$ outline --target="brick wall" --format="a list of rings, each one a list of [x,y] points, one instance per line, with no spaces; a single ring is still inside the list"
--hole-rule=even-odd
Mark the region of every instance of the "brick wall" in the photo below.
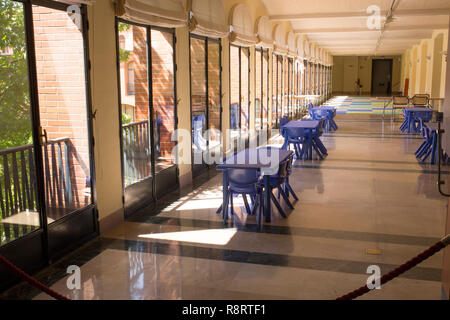
[[[206,109],[206,54],[205,41],[195,38],[191,37],[191,86],[192,112],[194,116],[200,113],[205,113]]]
[[[156,122],[155,129],[159,127],[160,156],[171,163],[170,156],[175,145],[171,140],[175,127],[174,74],[174,61],[173,34],[156,30],[151,30],[152,66],[153,110],[153,118]]]
[[[277,109],[278,97],[277,99],[278,91],[277,79],[278,61],[277,56],[273,54],[272,57],[272,128],[274,128],[276,124],[277,114]]]
[[[149,112],[149,95],[148,72],[147,41],[147,35],[146,28],[132,25],[133,43],[133,50],[128,59],[128,63],[134,63],[134,76],[135,98],[135,118],[137,122],[142,121],[149,120],[150,117]]]
[[[264,129],[267,129],[268,114],[268,110],[269,100],[268,101],[269,93],[268,89],[269,81],[269,53],[267,49],[263,54],[263,65],[262,63],[263,71],[263,84],[262,82],[263,87],[262,92],[263,102],[262,115],[263,123],[262,125]]]
[[[221,106],[220,75],[220,46],[218,42],[208,41],[208,95],[209,129],[214,130],[221,130],[221,120],[220,118],[221,114],[220,110]],[[211,140],[220,142],[220,136],[211,136]]]
[[[70,165],[72,189],[72,195],[75,201],[74,206],[83,206],[90,203],[89,173],[89,158],[86,99],[84,53],[82,33],[65,12],[43,7],[33,6],[33,16],[39,100],[41,125],[47,131],[49,140],[64,138],[69,138],[73,153],[68,160]],[[47,195],[54,199],[59,191],[63,191],[64,187],[61,181],[57,182],[59,174],[54,174],[55,165],[59,168],[57,154],[49,151],[49,171],[45,174],[52,182],[52,187],[47,186]]]
[[[249,101],[249,74],[250,54],[250,50],[247,48],[241,48],[241,93],[242,97],[241,108],[241,130],[246,131],[249,129],[250,122]]]

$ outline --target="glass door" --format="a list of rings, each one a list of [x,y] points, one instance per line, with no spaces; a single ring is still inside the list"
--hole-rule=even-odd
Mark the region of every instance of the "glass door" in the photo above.
[[[222,124],[221,120],[222,110],[222,99],[221,64],[221,46],[220,41],[212,39],[207,39],[208,49],[208,62],[207,66],[208,74],[208,81],[207,85],[208,91],[208,131],[207,135],[208,141],[208,163],[213,163],[213,159],[216,159],[222,155],[222,135],[221,130]]]
[[[269,113],[268,115],[269,107],[268,109],[269,103],[269,86],[270,82],[269,63],[269,50],[267,49],[263,51],[262,70],[262,129],[268,134],[268,119]]]
[[[219,40],[195,35],[190,35],[190,42],[191,113],[192,123],[192,163],[193,177],[197,177],[208,169],[213,164],[215,159],[222,154],[221,115],[222,107],[221,61],[221,45]]]
[[[258,145],[266,143],[268,131],[268,92],[269,78],[268,61],[269,55],[268,50],[262,49],[256,49],[255,54],[256,78],[255,121],[255,125],[258,138]]]
[[[0,208],[0,245],[2,246],[20,238],[42,227],[39,205],[33,134],[33,122],[31,104],[29,72],[27,57],[27,43],[26,38],[24,4],[10,1],[11,0],[0,0],[1,11],[0,16],[3,22],[0,40],[0,63],[2,70],[0,74],[0,92],[1,96],[0,105]],[[5,19],[12,16],[16,19]]]
[[[152,204],[166,193],[178,187],[178,172],[172,154],[175,144],[173,137],[176,127],[176,110],[174,32],[170,29],[162,29],[144,25],[135,24],[118,18],[116,25],[117,33],[118,64],[120,72],[119,85],[120,91],[122,162],[125,216],[129,216],[137,210]]]
[[[256,134],[258,138],[258,146],[261,142],[259,138],[262,130],[263,109],[265,104],[263,96],[263,71],[262,67],[263,63],[263,53],[262,49],[255,49],[255,80],[256,84],[255,101],[255,126]]]
[[[67,249],[71,242],[88,237],[95,229],[94,218],[93,180],[91,140],[90,99],[87,63],[87,40],[83,15],[78,19],[69,13],[68,5],[58,3],[41,5],[37,2],[33,2],[32,9],[34,48],[36,60],[36,73],[40,126],[43,138],[42,149],[42,158],[45,188],[45,210],[48,222],[49,250],[51,254]]]
[[[175,140],[173,136],[177,127],[176,118],[176,100],[175,57],[175,37],[173,29],[162,29],[153,27],[150,29],[151,59],[151,79],[152,87],[151,94],[152,98],[151,113],[153,135],[154,175],[154,187],[156,200],[164,196],[167,192],[178,188],[178,168],[174,161],[172,154],[175,147]]]
[[[230,121],[232,148],[235,152],[249,147],[250,131],[250,76],[250,49],[248,48],[235,45],[230,45]]]
[[[77,14],[70,10],[67,4],[45,1],[20,1],[0,0],[0,23],[3,23],[0,36],[0,63],[2,70],[0,74],[0,208],[1,212],[0,227],[0,252],[26,271],[33,271],[98,234],[98,226],[93,188],[95,184],[92,154],[92,131],[89,83],[86,18],[86,6],[79,6]],[[12,279],[4,279],[10,274],[1,270],[0,287]]]

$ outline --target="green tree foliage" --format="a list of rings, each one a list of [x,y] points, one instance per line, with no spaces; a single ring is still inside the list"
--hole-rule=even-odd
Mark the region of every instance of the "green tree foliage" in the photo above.
[[[122,48],[119,48],[119,56],[120,62],[127,62],[131,53],[131,52],[126,50]],[[132,25],[120,22],[119,21],[118,28],[119,33],[122,32],[128,31],[131,27],[131,26]]]
[[[23,9],[22,4],[8,0],[0,0],[0,149],[4,149],[29,143],[31,135],[30,108],[27,61],[26,52],[26,44],[24,24]]]

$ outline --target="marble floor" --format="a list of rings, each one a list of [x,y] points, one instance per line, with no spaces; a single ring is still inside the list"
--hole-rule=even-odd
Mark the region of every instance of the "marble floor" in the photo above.
[[[383,275],[413,257],[444,236],[446,213],[446,199],[439,195],[436,185],[436,167],[428,165],[419,165],[414,156],[414,152],[423,140],[419,136],[402,136],[398,130],[401,122],[381,121],[380,116],[363,116],[337,115],[338,132],[325,134],[322,139],[330,154],[325,160],[295,161],[291,183],[300,199],[286,219],[281,218],[275,208],[271,223],[259,227],[254,216],[247,217],[242,200],[236,200],[237,214],[225,227],[215,211],[221,203],[221,174],[214,175],[199,186],[170,196],[162,201],[156,209],[141,210],[116,229],[92,241],[40,274],[41,279],[57,291],[73,299],[253,299],[334,299],[365,284],[369,276],[366,269],[372,265],[379,266]],[[438,254],[378,290],[374,290],[359,299],[441,299],[442,254]],[[72,264],[81,266],[81,290],[68,290],[65,269]],[[50,299],[47,295],[25,290],[31,299]]]

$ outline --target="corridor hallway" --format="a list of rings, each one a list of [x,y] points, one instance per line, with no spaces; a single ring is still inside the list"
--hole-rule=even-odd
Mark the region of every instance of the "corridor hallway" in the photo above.
[[[440,239],[445,232],[446,199],[439,195],[436,185],[436,166],[418,164],[413,154],[422,141],[422,137],[401,135],[398,129],[401,122],[382,121],[382,116],[339,114],[337,120],[339,131],[325,134],[323,140],[330,154],[324,161],[296,161],[291,183],[300,199],[286,219],[282,219],[274,209],[272,222],[259,228],[254,217],[248,217],[237,208],[238,218],[224,228],[220,215],[215,213],[222,199],[220,174],[211,173],[211,178],[204,178],[205,183],[169,196],[156,210],[142,210],[112,231],[90,242],[58,263],[40,273],[38,277],[57,291],[73,299],[270,299],[333,299],[365,284],[369,274],[365,273],[370,264],[379,266],[383,275],[413,257]],[[379,289],[368,293],[360,299],[441,299],[442,253],[438,254]],[[70,264],[80,265],[82,284],[81,290],[67,290],[65,268]],[[43,299],[50,298],[26,286],[6,292],[9,298],[16,296]],[[235,207],[244,207],[240,197]]]

